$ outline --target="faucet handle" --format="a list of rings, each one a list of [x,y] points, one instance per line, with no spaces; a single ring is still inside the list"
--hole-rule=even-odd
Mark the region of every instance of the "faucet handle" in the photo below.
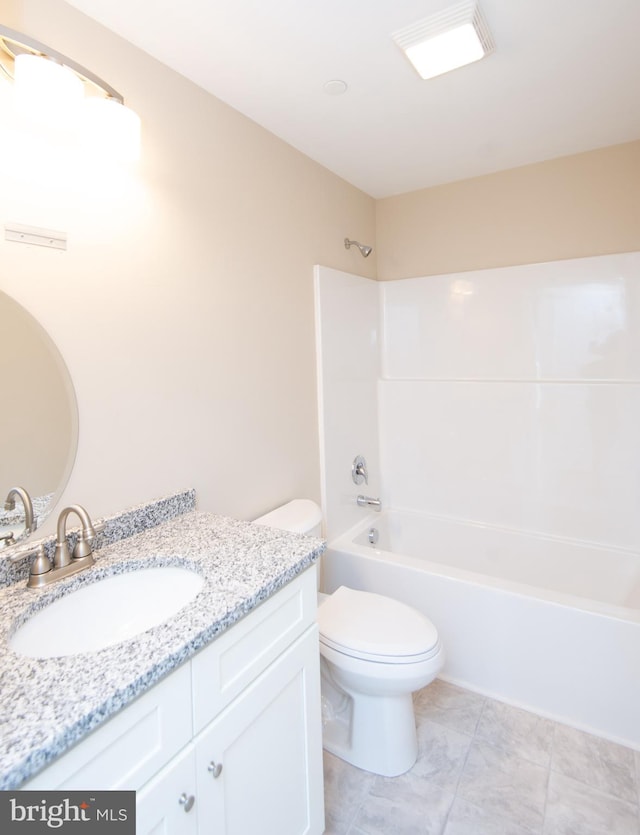
[[[105,523],[91,523],[83,527],[73,550],[73,560],[80,559],[91,556],[93,545],[99,533],[105,530]]]
[[[359,485],[363,483],[368,484],[368,474],[366,461],[364,457],[358,454],[354,459],[352,465],[352,479],[355,484]]]
[[[31,565],[28,583],[28,587],[38,587],[43,584],[43,576],[52,570],[52,564],[45,552],[44,544],[41,542],[36,551],[35,558]]]
[[[98,533],[100,533],[104,531],[106,527],[106,522],[101,522],[92,524],[93,532],[93,538],[95,539]]]
[[[14,564],[16,564],[29,557],[37,555],[38,557],[44,554],[44,547],[43,543],[38,543],[39,544],[24,545],[17,548],[9,555],[9,561]]]
[[[9,558],[10,562],[17,563],[26,558],[31,556],[35,556],[30,568],[29,578],[27,584],[28,588],[39,588],[47,583],[46,575],[52,570],[52,564],[46,554],[43,541],[35,545],[26,546],[16,550]]]

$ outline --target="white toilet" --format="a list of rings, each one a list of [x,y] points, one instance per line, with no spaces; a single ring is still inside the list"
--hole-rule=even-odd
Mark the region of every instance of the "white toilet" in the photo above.
[[[323,744],[326,750],[362,769],[384,776],[397,776],[411,768],[417,757],[417,740],[412,693],[430,683],[443,667],[444,652],[434,625],[418,611],[392,598],[341,586],[332,595],[318,594],[318,619],[320,642],[323,717]],[[294,500],[255,520],[259,524],[316,536],[321,536],[321,510],[311,500]]]

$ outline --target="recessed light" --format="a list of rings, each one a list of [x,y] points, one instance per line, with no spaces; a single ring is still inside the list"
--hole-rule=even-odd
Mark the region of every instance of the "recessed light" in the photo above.
[[[393,34],[392,38],[405,53],[420,76],[425,80],[481,59],[494,50],[494,45],[492,37],[478,4],[473,0],[466,0],[453,7],[423,19]]]
[[[332,96],[341,95],[345,93],[348,88],[347,84],[341,80],[330,80],[325,83],[323,88],[325,93]]]

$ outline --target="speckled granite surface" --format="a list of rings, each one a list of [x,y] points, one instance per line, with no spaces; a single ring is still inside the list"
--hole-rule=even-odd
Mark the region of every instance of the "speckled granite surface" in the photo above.
[[[27,590],[23,582],[0,589],[0,764],[0,789],[16,788],[159,680],[315,562],[324,549],[323,541],[202,512],[191,511],[150,529],[102,547],[96,554],[96,566],[43,590]],[[9,649],[8,641],[13,633],[30,615],[58,597],[108,575],[157,565],[176,565],[188,567],[202,575],[205,583],[197,597],[169,621],[119,645],[95,652],[59,658],[34,659],[18,656]]]
[[[12,510],[6,510],[2,504],[0,504],[0,527],[5,525],[24,524],[25,516],[25,510],[20,500],[16,500],[16,507]],[[50,503],[53,497],[53,492],[42,496],[31,497],[34,514],[35,518],[40,518],[47,510]]]
[[[196,504],[195,490],[187,490],[137,506],[118,514],[100,519],[92,518],[95,523],[100,522],[104,523],[104,530],[97,536],[95,548],[99,549],[150,528],[176,518],[182,514],[195,510]],[[26,581],[29,573],[29,558],[13,565],[8,558],[8,552],[0,549],[0,587],[12,584],[20,580]],[[29,543],[42,541],[45,547],[45,554],[52,560],[55,548],[55,534],[38,540],[37,531]],[[72,514],[69,518],[69,532],[67,538],[71,551],[75,544],[79,527],[74,529],[72,525],[80,523],[78,517]]]

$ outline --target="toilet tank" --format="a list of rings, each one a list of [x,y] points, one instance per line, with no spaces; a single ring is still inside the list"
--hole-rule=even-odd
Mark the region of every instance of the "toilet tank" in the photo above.
[[[306,499],[295,499],[253,520],[254,523],[270,527],[319,537],[321,536],[322,516],[321,509],[314,501]]]

